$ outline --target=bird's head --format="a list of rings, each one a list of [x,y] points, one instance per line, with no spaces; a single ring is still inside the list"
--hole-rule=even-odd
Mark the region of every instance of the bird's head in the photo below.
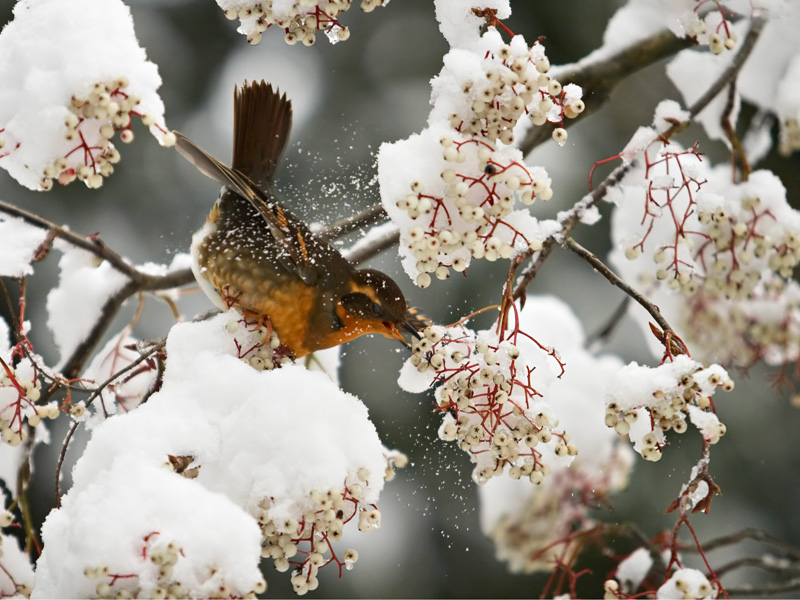
[[[337,308],[337,312],[347,331],[355,334],[353,338],[368,333],[378,333],[401,342],[408,347],[408,343],[400,331],[402,329],[409,332],[416,337],[420,335],[412,323],[412,317],[408,311],[408,305],[400,288],[392,279],[380,271],[369,269],[355,271],[351,285],[352,291],[342,297]]]

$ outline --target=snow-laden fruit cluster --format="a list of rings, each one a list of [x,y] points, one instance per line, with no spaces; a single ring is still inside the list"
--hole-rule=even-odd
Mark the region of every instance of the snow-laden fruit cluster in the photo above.
[[[224,10],[226,17],[230,20],[239,20],[240,24],[237,30],[246,36],[249,43],[254,45],[259,43],[264,32],[272,26],[285,31],[284,40],[289,45],[301,44],[305,46],[312,46],[316,41],[316,34],[322,30],[332,44],[349,39],[351,31],[337,19],[352,6],[354,0],[302,0],[291,2],[268,0],[217,0],[217,4]],[[369,12],[385,4],[389,0],[360,0],[361,11]]]
[[[185,599],[193,598],[191,591],[175,574],[176,569],[180,571],[179,563],[185,556],[184,551],[176,541],[150,543],[151,538],[159,540],[158,532],[154,532],[144,539],[142,554],[144,562],[149,564],[155,586],[132,586],[127,579],[140,579],[140,575],[132,576],[110,572],[109,566],[104,564],[86,566],[83,573],[87,581],[96,582],[93,597],[103,599],[138,598],[149,598],[158,599],[162,598]],[[238,594],[237,590],[231,588],[223,582],[207,596],[212,599],[230,598],[234,594]],[[267,587],[265,580],[261,579],[255,583],[254,588],[241,596],[243,598],[256,598],[256,594],[265,592]]]
[[[258,371],[271,370],[293,362],[290,350],[281,344],[276,332],[272,330],[267,324],[257,319],[250,319],[236,311],[230,311],[226,313],[234,317],[226,323],[226,331],[231,334],[236,346],[238,357]]]
[[[332,487],[325,491],[313,489],[308,498],[308,506],[299,520],[291,517],[278,524],[269,517],[272,500],[266,497],[259,504],[261,515],[258,520],[262,533],[262,557],[273,559],[276,570],[283,572],[292,569],[292,585],[298,596],[314,590],[319,586],[318,573],[320,569],[331,564],[351,570],[358,558],[358,552],[349,548],[339,557],[333,544],[342,540],[345,526],[355,519],[361,532],[367,532],[380,527],[381,515],[378,509],[363,502],[365,495],[364,485],[368,485],[369,473],[364,468],[342,488]]]
[[[550,471],[549,457],[571,457],[577,454],[577,447],[570,443],[569,434],[558,430],[558,423],[542,393],[546,388],[547,375],[561,376],[564,367],[554,350],[546,349],[522,332],[501,336],[492,331],[476,334],[461,325],[448,329],[431,325],[424,331],[422,338],[413,343],[412,354],[404,370],[413,368],[425,376],[425,386],[439,384],[435,392],[438,409],[445,415],[438,435],[445,441],[454,442],[474,461],[473,479],[480,484],[506,472],[513,479],[527,478],[539,484]],[[523,355],[519,343],[531,354],[534,346],[537,356]]]
[[[682,354],[664,361],[660,366],[653,368],[632,363],[615,373],[606,393],[606,425],[633,442],[635,450],[647,460],[654,461],[660,460],[665,442],[665,433],[671,430],[679,434],[688,430],[687,418],[700,432],[706,442],[710,444],[717,443],[726,430],[716,415],[711,397],[718,387],[730,392],[735,385],[721,366],[715,365],[706,368],[686,355]]]
[[[355,552],[335,550],[333,542],[342,538],[345,521],[357,521],[362,532],[379,524],[378,499],[385,482],[403,462],[402,457],[384,449],[361,401],[339,389],[326,374],[309,370],[280,356],[280,344],[273,348],[266,330],[255,326],[232,309],[207,321],[177,324],[166,340],[166,364],[160,388],[133,411],[112,416],[92,429],[92,437],[74,470],[74,484],[43,527],[44,552],[37,565],[37,592],[44,597],[91,597],[108,593],[152,598],[182,592],[191,597],[241,597],[262,591],[265,586],[257,567],[263,553],[274,558],[280,571],[299,566],[292,576],[298,594],[315,587],[317,569],[331,562],[345,568],[355,562]],[[165,543],[180,549],[177,562],[169,551],[152,556],[149,549]],[[100,580],[83,578],[84,570],[94,576],[102,565]]]
[[[624,278],[646,288],[687,342],[708,355],[724,352],[723,362],[750,365],[762,358],[774,364],[796,359],[800,352],[800,321],[797,307],[800,290],[791,277],[800,258],[800,214],[786,203],[786,189],[771,171],[753,171],[745,182],[731,183],[729,167],[708,168],[695,149],[684,151],[675,144],[655,143],[645,150],[640,165],[631,170],[618,188],[611,191],[606,198],[617,204],[612,223],[612,234],[618,248],[611,258]]]
[[[497,559],[505,561],[513,572],[529,572],[552,569],[554,563],[564,563],[579,550],[582,536],[596,525],[590,511],[612,494],[626,487],[635,455],[618,435],[603,424],[603,407],[600,392],[623,362],[612,356],[597,356],[587,352],[580,322],[562,302],[554,298],[529,297],[520,316],[536,327],[537,334],[559,337],[559,355],[568,367],[564,377],[554,379],[546,390],[547,399],[561,426],[570,433],[572,443],[579,451],[576,457],[549,461],[553,472],[535,487],[527,481],[501,477],[494,478],[479,488],[482,530],[494,541]],[[526,373],[528,369],[518,369],[518,373]],[[526,356],[533,349],[524,348]]]
[[[577,116],[584,109],[580,87],[571,84],[564,87],[548,74],[550,65],[542,45],[537,42],[530,48],[521,35],[515,35],[507,45],[492,26],[469,48],[454,48],[445,56],[443,69],[433,82],[432,109],[426,130],[403,141],[382,145],[379,154],[379,177],[383,204],[391,219],[401,228],[400,250],[406,271],[421,288],[429,285],[433,275],[444,280],[452,270],[462,273],[473,259],[509,258],[517,251],[529,248],[537,251],[550,231],[519,206],[552,198],[551,180],[542,167],[526,165],[521,152],[510,145],[525,126],[519,121],[527,115],[527,125],[562,124],[564,119]],[[566,139],[566,131],[558,126],[553,136],[562,146]]]
[[[0,321],[0,441],[11,446],[17,446],[27,440],[33,428],[39,427],[44,419],[56,419],[60,413],[58,403],[38,404],[42,388],[42,373],[37,365],[43,364],[41,357],[32,353],[28,354],[25,350],[28,342],[23,339],[13,346],[9,342],[8,329],[4,322]]]
[[[3,98],[0,104],[0,165],[22,184],[34,190],[50,190],[55,182],[65,185],[77,179],[96,189],[112,173],[121,156],[110,140],[118,133],[122,142],[132,142],[132,117],[139,117],[161,144],[167,146],[174,144],[174,136],[164,125],[164,106],[156,91],[161,83],[156,66],[148,60],[135,35],[129,10],[121,0],[76,0],[68,5],[57,0],[22,0],[14,6],[14,19],[0,32],[0,52],[6,59],[0,65],[0,78],[3,82]],[[64,26],[80,14],[81,28]]]

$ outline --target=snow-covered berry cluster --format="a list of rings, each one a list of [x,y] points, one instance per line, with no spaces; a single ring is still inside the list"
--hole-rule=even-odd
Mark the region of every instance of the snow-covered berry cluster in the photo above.
[[[422,338],[413,342],[412,355],[404,368],[400,384],[411,391],[438,384],[435,394],[438,409],[444,416],[438,435],[442,440],[456,443],[474,462],[473,478],[479,485],[506,472],[513,479],[527,478],[534,483],[540,483],[551,470],[549,461],[555,457],[574,457],[578,452],[567,433],[558,430],[558,422],[532,377],[537,368],[531,360],[523,357],[515,339],[525,336],[528,343],[534,339],[518,331],[504,339],[492,332],[475,333],[462,326],[446,329],[433,325],[425,329]],[[563,373],[563,364],[554,350],[543,348],[535,342],[542,359],[549,358],[557,369]],[[423,375],[418,384],[408,382],[411,368]],[[541,370],[548,370],[545,361]]]
[[[769,171],[755,171],[742,183],[731,183],[725,169],[709,170],[695,149],[684,151],[673,144],[665,146],[659,143],[644,153],[644,164],[627,178],[620,189],[612,191],[609,198],[620,205],[613,218],[613,234],[628,261],[623,261],[619,253],[613,259],[627,279],[655,289],[658,295],[654,299],[669,316],[671,307],[678,312],[673,319],[691,344],[703,351],[727,349],[726,361],[748,365],[765,358],[774,363],[795,359],[800,351],[800,326],[795,299],[800,291],[791,278],[800,258],[800,214],[787,203],[785,189],[778,178]]]
[[[270,0],[217,0],[217,4],[223,9],[227,18],[231,20],[240,20],[238,31],[246,36],[249,43],[255,45],[261,41],[262,33],[273,26],[285,31],[284,40],[289,45],[301,44],[305,46],[312,46],[316,41],[316,34],[320,31],[324,32],[332,44],[349,39],[351,31],[339,22],[338,17],[352,7],[353,0],[299,0],[289,3]],[[369,12],[384,4],[387,0],[361,0],[361,11]]]
[[[725,425],[718,420],[711,397],[718,387],[728,392],[733,389],[734,383],[722,367],[716,364],[706,368],[682,353],[654,368],[632,363],[615,373],[606,391],[606,407],[605,424],[633,442],[635,450],[648,461],[660,461],[665,443],[665,432],[672,430],[679,434],[688,430],[687,418],[700,432],[706,442],[710,444],[716,444],[726,431]]]
[[[175,568],[181,558],[185,556],[184,551],[177,542],[150,544],[150,540],[159,535],[155,532],[145,536],[142,554],[143,565],[137,573],[133,574],[111,572],[111,568],[105,564],[86,565],[83,572],[85,579],[97,581],[93,598],[150,598],[157,599],[166,598],[185,599],[192,598],[191,588],[181,581],[180,572],[185,570]],[[255,598],[256,594],[263,593],[267,586],[262,578],[256,584],[253,590],[237,590],[221,580],[218,586],[208,597],[218,599],[234,597]]]
[[[657,598],[680,598],[701,600],[717,597],[718,591],[715,587],[708,579],[705,574],[696,569],[688,568],[683,568],[675,571],[669,579],[657,590]]]
[[[710,10],[705,15],[698,14],[698,10],[705,5],[711,3],[699,2],[693,11],[687,11],[680,16],[679,21],[685,35],[693,39],[700,45],[708,46],[709,51],[717,56],[728,50],[733,50],[738,40],[738,36],[733,28],[733,24],[729,19],[730,13],[717,5],[718,10]]]
[[[257,518],[262,534],[262,556],[273,560],[275,569],[280,572],[292,571],[291,580],[295,591],[299,596],[314,590],[319,586],[318,570],[330,564],[337,564],[340,575],[342,567],[350,571],[358,559],[358,551],[349,548],[339,557],[333,544],[342,540],[345,526],[352,521],[356,522],[359,531],[366,533],[381,526],[381,514],[375,505],[364,502],[370,474],[366,468],[360,468],[355,476],[348,477],[344,487],[332,487],[326,490],[312,490],[304,502],[298,504],[298,515],[286,518],[274,519],[274,500],[266,497],[259,502]],[[394,457],[388,462],[386,477],[394,476],[394,467],[405,464],[405,456],[394,452]]]
[[[122,143],[131,143],[135,137],[131,128],[133,115],[140,117],[144,125],[157,127],[162,133],[161,142],[165,147],[175,144],[175,135],[156,124],[157,115],[141,111],[140,100],[136,95],[128,92],[129,80],[124,76],[117,79],[95,83],[87,96],[72,96],[64,122],[64,138],[69,144],[68,151],[44,168],[41,189],[50,190],[55,179],[60,185],[67,185],[77,178],[91,188],[101,187],[104,178],[111,175],[120,159],[120,153],[110,142],[117,132]]]
[[[0,165],[22,184],[34,190],[48,190],[57,182],[65,185],[78,178],[91,188],[100,187],[121,157],[110,141],[118,131],[123,142],[132,141],[131,118],[138,115],[163,146],[174,144],[174,136],[166,128],[163,117],[164,106],[156,90],[162,84],[156,66],[148,60],[136,37],[129,9],[121,0],[76,0],[68,5],[50,0],[23,0],[15,4],[14,18],[0,33],[0,53],[7,58],[0,67],[0,80],[4,81],[4,100],[0,109],[0,131],[4,144],[0,154]],[[69,27],[76,14],[81,14],[81,27]]]
[[[271,370],[293,362],[290,349],[281,344],[276,332],[269,326],[268,322],[243,316],[237,310],[230,310],[226,313],[233,316],[226,324],[226,331],[231,335],[231,339],[236,348],[236,355],[242,360],[258,371]]]
[[[519,210],[519,204],[530,205],[538,198],[546,201],[552,197],[551,181],[543,167],[527,165],[520,151],[510,145],[524,128],[520,120],[528,114],[527,125],[562,124],[564,119],[577,116],[584,108],[579,85],[563,86],[548,74],[550,64],[540,43],[528,47],[522,35],[515,35],[507,45],[495,28],[488,28],[476,50],[454,49],[445,57],[444,67],[433,83],[433,108],[427,129],[409,139],[380,147],[379,176],[384,207],[402,232],[400,248],[406,270],[421,288],[430,285],[433,275],[444,280],[451,271],[464,272],[472,258],[492,260],[511,257],[516,251],[531,248],[536,252],[548,233],[527,209]],[[562,146],[566,139],[566,131],[558,126],[553,136]]]
[[[45,418],[56,419],[60,413],[58,404],[54,402],[44,405],[37,405],[41,394],[42,381],[34,364],[28,358],[24,358],[14,365],[4,359],[0,365],[0,438],[5,443],[12,446],[16,446],[28,439],[29,431],[28,427],[38,427]]]
[[[523,36],[517,34],[506,44],[496,29],[491,29],[481,38],[485,49],[482,59],[475,61],[469,74],[451,59],[452,71],[440,74],[438,82],[434,80],[434,90],[460,83],[461,94],[448,99],[452,111],[449,115],[449,124],[455,131],[493,143],[498,141],[510,146],[515,140],[515,129],[520,118],[527,115],[535,127],[550,123],[560,125],[567,118],[574,118],[584,110],[581,88],[573,83],[563,86],[548,73],[551,67],[543,46],[538,41],[528,48]],[[561,146],[566,140],[566,130],[555,131],[553,137]]]

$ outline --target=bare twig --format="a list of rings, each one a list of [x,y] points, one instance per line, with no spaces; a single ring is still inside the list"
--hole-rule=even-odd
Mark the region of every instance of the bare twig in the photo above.
[[[368,227],[388,218],[388,217],[381,203],[377,203],[351,216],[340,220],[322,229],[317,235],[327,242],[343,236],[362,227]]]
[[[762,530],[753,528],[745,528],[737,532],[709,540],[703,544],[704,551],[709,552],[721,548],[728,547],[746,540],[750,540],[763,543],[771,546],[795,558],[795,560],[800,561],[800,548],[792,545]],[[693,551],[693,547],[688,547],[683,550],[689,552]]]
[[[161,339],[156,341],[135,360],[121,369],[114,373],[106,380],[94,388],[93,392],[85,402],[86,407],[89,407],[102,393],[104,389],[116,381],[123,375],[131,371],[143,362],[147,360],[159,351],[163,349],[166,343],[166,339]],[[79,421],[73,421],[67,434],[62,444],[57,463],[55,478],[55,508],[60,508],[60,480],[63,464],[70,441],[80,423]]]
[[[577,255],[589,263],[593,268],[599,272],[613,285],[619,288],[644,308],[653,318],[658,324],[664,332],[674,331],[661,313],[659,308],[640,293],[632,288],[618,276],[594,254],[586,249],[570,237],[564,240],[563,246],[572,251]]]
[[[728,594],[732,596],[754,597],[757,596],[771,596],[800,591],[800,578],[796,578],[785,582],[764,583],[751,585],[740,585],[737,587],[731,587],[727,588]]]
[[[612,334],[619,324],[626,313],[630,302],[630,297],[626,296],[624,300],[619,305],[601,328],[587,337],[586,346],[590,348],[597,344],[602,344],[610,338]]]
[[[87,251],[110,264],[119,272],[127,276],[136,286],[136,291],[152,291],[179,287],[195,281],[190,269],[184,269],[161,276],[148,274],[138,269],[110,248],[96,236],[84,237],[34,214],[0,200],[0,212],[20,219],[29,224],[52,233],[55,237],[63,240],[73,246]]]
[[[352,263],[357,265],[363,262],[398,243],[400,235],[398,230],[394,229],[364,245],[359,245],[342,253]]]

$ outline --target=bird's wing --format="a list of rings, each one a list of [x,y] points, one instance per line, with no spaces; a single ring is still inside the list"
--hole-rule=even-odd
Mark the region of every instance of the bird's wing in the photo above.
[[[316,282],[318,275],[316,266],[310,258],[306,244],[307,229],[292,215],[286,211],[255,184],[247,175],[220,162],[178,131],[173,131],[176,137],[176,147],[180,154],[211,179],[233,190],[249,202],[262,216],[278,246],[283,249],[279,259],[286,268],[298,275],[304,283],[311,285]]]
[[[269,190],[279,160],[287,144],[292,123],[292,103],[283,95],[274,90],[271,85],[262,80],[261,82],[245,82],[242,88],[234,87],[234,133],[232,167],[245,174],[263,190]]]

